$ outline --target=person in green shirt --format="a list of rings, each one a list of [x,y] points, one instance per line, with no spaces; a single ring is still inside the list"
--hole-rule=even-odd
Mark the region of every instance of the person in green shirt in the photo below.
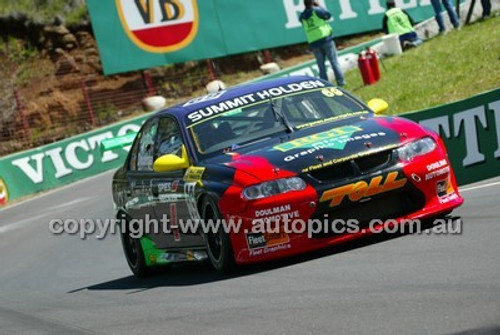
[[[305,10],[300,14],[300,19],[306,34],[309,45],[309,48],[315,56],[319,70],[320,78],[328,81],[325,63],[325,59],[328,58],[335,75],[338,86],[344,86],[345,84],[344,76],[340,67],[336,47],[333,38],[333,31],[330,25],[327,21],[331,18],[331,13],[325,9],[320,7],[314,0],[304,0]]]
[[[383,20],[383,29],[386,34],[393,34],[395,33],[399,35],[400,42],[404,50],[422,44],[422,40],[418,36],[413,27],[413,21],[409,14],[405,11],[401,9],[396,7],[394,0],[387,0],[387,10],[385,13]]]

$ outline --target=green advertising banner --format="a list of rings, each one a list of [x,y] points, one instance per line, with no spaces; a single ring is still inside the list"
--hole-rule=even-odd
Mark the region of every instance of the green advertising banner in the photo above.
[[[111,74],[194,60],[205,59],[305,42],[306,38],[298,16],[303,10],[303,0],[255,0],[251,1],[219,0],[87,0],[88,7],[105,74]],[[329,10],[333,16],[331,22],[335,37],[382,29],[382,17],[385,11],[385,0],[318,0],[319,4]],[[398,6],[408,11],[415,21],[421,21],[434,15],[429,0],[395,0]]]
[[[119,149],[104,152],[100,149],[102,140],[137,132],[148,115],[145,115],[134,119],[115,124],[111,126],[77,136],[58,142],[31,150],[0,158],[0,204],[31,194],[65,185],[100,173],[118,167],[123,163],[129,148]]]
[[[446,145],[451,163],[455,171],[458,183],[462,185],[486,179],[500,175],[500,88],[468,99],[422,111],[404,114],[403,116],[414,121],[439,133]]]

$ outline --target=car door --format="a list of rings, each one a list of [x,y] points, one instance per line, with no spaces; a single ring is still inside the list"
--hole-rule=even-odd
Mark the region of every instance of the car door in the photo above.
[[[158,129],[158,117],[148,121],[142,128],[132,148],[128,164],[127,178],[129,187],[126,191],[126,199],[125,208],[128,214],[134,219],[143,220],[152,219],[156,219],[154,208],[154,199],[152,196],[152,179],[155,175],[153,171],[154,151],[155,142]]]
[[[159,173],[155,173],[152,183],[152,192],[155,200],[154,207],[156,217],[159,222],[165,222],[168,218],[168,226],[170,234],[159,233],[150,235],[151,238],[159,248],[184,248],[201,247],[204,245],[202,237],[196,233],[183,232],[179,224],[179,220],[187,221],[193,218],[191,213],[189,193],[185,189],[190,186],[184,181],[185,168],[173,171]],[[182,151],[183,139],[177,122],[173,117],[165,116],[160,118],[156,142],[154,160],[164,155],[171,154],[181,157]]]

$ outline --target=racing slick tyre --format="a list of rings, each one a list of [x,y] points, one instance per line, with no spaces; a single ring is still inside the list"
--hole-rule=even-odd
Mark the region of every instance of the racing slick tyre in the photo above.
[[[209,232],[203,232],[203,235],[209,259],[212,265],[218,273],[226,274],[231,273],[235,268],[233,252],[229,236],[221,225],[219,225],[216,232],[211,231]],[[202,206],[202,219],[206,222],[213,220],[214,224],[219,220],[223,219],[216,203],[212,198],[207,196],[203,199]]]
[[[147,266],[145,260],[145,256],[139,238],[135,238],[131,236],[128,228],[128,223],[127,221],[126,226],[121,233],[121,239],[124,252],[128,264],[131,270],[137,278],[143,278],[153,275],[153,269]]]

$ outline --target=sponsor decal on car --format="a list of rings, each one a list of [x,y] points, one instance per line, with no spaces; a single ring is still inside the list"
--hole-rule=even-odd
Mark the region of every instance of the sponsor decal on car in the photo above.
[[[168,263],[173,262],[178,262],[187,261],[187,255],[180,253],[162,253],[159,258],[158,261],[160,264],[160,260],[168,262]]]
[[[443,181],[438,181],[436,184],[436,192],[438,196],[438,197],[442,197],[446,195],[447,195],[448,185],[448,184],[447,180],[441,180]]]
[[[201,184],[202,177],[205,170],[205,167],[198,167],[192,166],[187,169],[185,174],[184,177],[184,181],[191,182],[196,182]]]
[[[293,210],[291,204],[286,204],[288,205],[283,205],[270,208],[262,209],[255,211],[255,218],[253,221],[254,226],[264,223],[275,222],[279,222],[283,220],[290,220],[295,219],[300,217],[300,210]]]
[[[356,141],[373,139],[373,138],[386,136],[386,132],[379,132],[375,133],[365,134],[362,135],[349,137],[348,135],[341,135],[338,137],[325,140],[311,144],[314,147],[294,154],[286,156],[284,159],[285,162],[291,162],[297,158],[309,155],[323,149],[334,149],[343,150],[348,143],[356,142]],[[283,148],[290,142],[279,145]]]
[[[321,89],[322,94],[328,97],[343,96],[344,94],[342,91],[335,87],[328,87],[330,88],[326,88],[322,90]]]
[[[255,256],[270,252],[274,252],[280,250],[284,250],[290,248],[289,242],[290,242],[289,236],[284,232],[278,232],[276,233],[247,233],[246,238],[249,250],[251,255]]]
[[[442,204],[446,204],[450,202],[458,199],[460,197],[455,193],[451,193],[453,194],[447,194],[446,196],[439,198],[439,202]]]
[[[378,176],[373,178],[368,182],[363,180],[332,189],[324,192],[320,198],[320,202],[330,201],[329,206],[334,207],[340,205],[344,198],[347,196],[350,201],[355,202],[359,201],[364,198],[369,198],[375,195],[387,192],[401,188],[406,184],[408,178],[397,179],[399,175],[398,171],[387,174],[384,181],[384,176]]]
[[[175,242],[179,242],[181,241],[181,237],[178,225],[177,214],[177,204],[175,203],[170,203],[170,224],[174,239]]]
[[[175,262],[197,261],[201,261],[207,259],[208,257],[205,251],[195,250],[187,250],[185,253],[181,252],[170,252],[160,251],[157,255],[153,255],[156,264],[163,265]]]
[[[176,51],[189,45],[197,35],[199,23],[197,0],[115,0],[118,13],[123,27],[128,36],[133,43],[140,48],[149,52],[160,53],[164,53]]]
[[[274,149],[283,152],[289,151],[293,149],[306,148],[325,149],[323,148],[343,150],[346,145],[350,137],[356,132],[362,131],[362,128],[355,126],[344,126],[342,127],[334,128],[327,131],[304,137],[300,138],[275,146]]]
[[[289,211],[291,211],[291,206],[292,205],[288,204],[287,205],[275,206],[277,207],[263,209],[255,211],[255,216],[256,218],[274,215],[276,214],[280,214]]]
[[[444,175],[449,173],[450,171],[450,167],[446,159],[442,159],[442,160],[427,165],[427,170],[430,172],[425,175],[425,180],[427,181]]]
[[[185,197],[181,194],[175,193],[166,193],[164,194],[159,194],[157,198],[159,202],[165,203],[166,202],[176,202],[180,201]],[[154,201],[154,196],[153,199]]]
[[[176,192],[180,181],[176,180],[172,182],[163,182],[159,184],[158,185],[158,189],[159,193],[165,193],[172,192]]]
[[[318,164],[312,165],[302,169],[301,173],[306,173],[327,167],[337,164],[343,163],[347,161],[367,156],[383,151],[393,149],[397,147],[397,145],[389,145],[380,147],[374,150],[358,153],[344,157],[332,159]]]
[[[0,206],[5,205],[8,201],[8,192],[7,187],[3,180],[1,178],[0,180]]]
[[[450,201],[457,199],[458,197],[449,178],[446,178],[448,179],[438,181],[436,184],[436,193],[439,199],[440,203],[444,204]]]
[[[312,90],[325,87],[325,84],[318,80],[308,80],[303,82],[287,84],[283,86],[279,86],[238,97],[220,102],[203,108],[191,113],[187,115],[188,120],[193,124],[222,113],[226,113],[238,108],[239,108],[263,101],[278,97],[292,94],[303,91]]]
[[[201,219],[197,206],[196,193],[196,188],[197,182],[186,182],[184,185],[184,191],[185,199],[188,210],[189,216],[192,220],[196,221]]]
[[[207,95],[195,98],[188,101],[183,105],[183,107],[187,107],[191,105],[209,101],[216,100],[220,98],[226,91],[223,90],[223,91],[216,92],[208,94]]]
[[[425,179],[426,181],[431,180],[435,178],[449,173],[450,171],[450,166],[446,166],[446,167],[440,169],[436,171],[426,174]]]
[[[447,163],[446,159],[442,159],[442,160],[432,163],[428,165],[427,164],[427,169],[429,172],[432,171],[436,170],[442,167],[447,165]]]
[[[355,112],[331,117],[303,124],[296,126],[295,128],[299,129],[303,129],[313,127],[327,123],[335,121],[338,121],[347,118],[351,118],[354,116],[358,116],[369,114],[369,112],[367,111],[358,111],[360,112]]]

